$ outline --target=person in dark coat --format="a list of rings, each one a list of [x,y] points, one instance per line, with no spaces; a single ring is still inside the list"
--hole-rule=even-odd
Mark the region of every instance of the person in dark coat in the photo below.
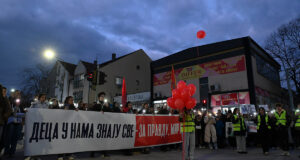
[[[151,111],[148,103],[144,103],[143,106],[143,107],[139,112],[139,114],[152,114],[152,112]]]
[[[106,96],[105,92],[100,92],[98,95],[98,99],[97,103],[90,109],[93,111],[109,112],[111,112],[111,110],[109,106],[109,103],[105,101],[105,96]]]
[[[223,119],[222,121],[222,116],[218,113],[217,117],[216,118],[216,129],[217,139],[217,143],[219,148],[224,148],[224,144],[225,132],[225,125]]]
[[[91,111],[95,111],[104,113],[105,112],[112,112],[112,111],[109,106],[109,104],[110,103],[106,102],[105,97],[106,96],[105,92],[102,92],[98,93],[98,100],[96,104],[91,108]],[[102,151],[100,152],[103,158],[104,157],[109,157],[109,153],[108,155],[107,151]],[[92,153],[91,151],[90,157],[95,157],[95,153],[96,153],[94,150]]]
[[[58,102],[58,100],[54,98],[50,99],[49,105],[49,109],[60,109]]]
[[[1,85],[0,86],[0,118],[0,154],[4,146],[4,140],[6,135],[5,134],[6,123],[8,119],[12,112],[11,106],[9,100],[6,95],[6,88]],[[0,158],[1,160],[1,155]]]
[[[270,121],[270,117],[265,113],[265,109],[262,107],[260,108],[259,109],[259,113],[256,120],[255,121],[257,125],[257,132],[259,141],[262,146],[263,152],[263,154],[268,155],[269,153],[269,145],[270,141],[269,140],[271,128]]]
[[[205,148],[204,139],[205,125],[204,120],[201,114],[198,114],[195,118],[195,126],[196,130],[195,135],[196,141],[195,146],[201,148]]]
[[[111,110],[113,111],[111,112],[117,113],[121,113],[120,105],[116,102],[114,102]]]

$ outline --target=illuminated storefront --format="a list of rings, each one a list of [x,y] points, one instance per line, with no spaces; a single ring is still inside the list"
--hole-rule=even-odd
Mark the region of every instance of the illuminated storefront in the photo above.
[[[192,83],[197,87],[197,91],[194,96],[198,102],[198,106],[207,107],[200,103],[204,100],[208,101],[208,108],[216,110],[220,109],[224,110],[229,109],[243,105],[250,105],[248,104],[260,105],[274,103],[271,97],[280,97],[281,86],[278,82],[280,65],[249,37],[245,37],[237,39],[231,40],[201,46],[190,48],[184,50],[158,60],[151,62],[152,81],[151,96],[152,101],[166,99],[171,96],[171,68],[174,67],[176,81],[184,80],[188,84]],[[260,71],[262,66],[266,70]],[[261,64],[262,60],[266,64]],[[256,88],[261,88],[260,90]]]

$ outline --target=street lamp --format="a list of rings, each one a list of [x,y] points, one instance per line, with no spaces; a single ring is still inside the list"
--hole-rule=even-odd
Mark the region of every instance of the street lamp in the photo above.
[[[12,87],[11,92],[15,92],[15,89],[13,88]]]
[[[54,51],[50,49],[46,49],[44,52],[44,57],[48,59],[52,59],[55,58],[55,52]]]

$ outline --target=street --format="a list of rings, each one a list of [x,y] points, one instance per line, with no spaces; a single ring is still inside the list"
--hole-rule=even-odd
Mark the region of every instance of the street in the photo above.
[[[300,155],[300,150],[290,150],[291,155],[288,157],[280,156],[281,150],[271,150],[268,156],[262,154],[261,148],[254,147],[248,148],[248,154],[239,154],[235,152],[232,148],[226,147],[228,148],[216,150],[202,149],[195,149],[195,160],[228,160],[235,159],[240,160],[238,159],[249,160],[299,160],[298,156]],[[123,155],[123,152],[117,151],[110,151],[109,153],[110,157],[101,158],[100,153],[96,154],[94,158],[89,158],[90,152],[76,153],[75,155],[76,159],[85,160],[94,160],[98,159],[113,160],[181,160],[182,155],[180,150],[175,150],[164,152],[160,151],[157,147],[152,149],[150,154],[143,154],[139,152],[135,152],[132,156]],[[24,160],[23,153],[23,149],[19,144],[17,152],[15,157],[11,158],[5,158],[7,159],[20,160]],[[43,156],[41,160],[54,160],[57,158],[54,154],[50,156]]]

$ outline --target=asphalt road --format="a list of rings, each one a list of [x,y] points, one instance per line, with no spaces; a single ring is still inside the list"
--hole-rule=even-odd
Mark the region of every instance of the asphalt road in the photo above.
[[[291,156],[280,156],[282,150],[271,150],[268,156],[263,155],[261,148],[250,147],[252,148],[248,148],[248,154],[239,154],[235,152],[232,148],[228,148],[216,150],[202,149],[195,149],[195,160],[230,160],[234,159],[241,160],[300,160],[299,156],[300,154],[300,150],[290,150]],[[81,160],[94,160],[98,159],[111,160],[181,160],[182,154],[179,149],[165,152],[160,151],[158,147],[152,148],[150,154],[143,154],[139,152],[134,152],[132,156],[128,156],[124,155],[124,152],[118,151],[112,151],[108,152],[110,156],[108,157],[102,157],[100,153],[96,153],[95,157],[93,158],[90,157],[90,152],[77,153],[73,155],[75,155],[76,159]],[[24,159],[23,154],[23,148],[19,144],[16,155],[14,157],[10,158],[5,157],[4,159],[19,160]],[[58,156],[54,155],[46,156],[41,157],[42,160],[56,160]]]

